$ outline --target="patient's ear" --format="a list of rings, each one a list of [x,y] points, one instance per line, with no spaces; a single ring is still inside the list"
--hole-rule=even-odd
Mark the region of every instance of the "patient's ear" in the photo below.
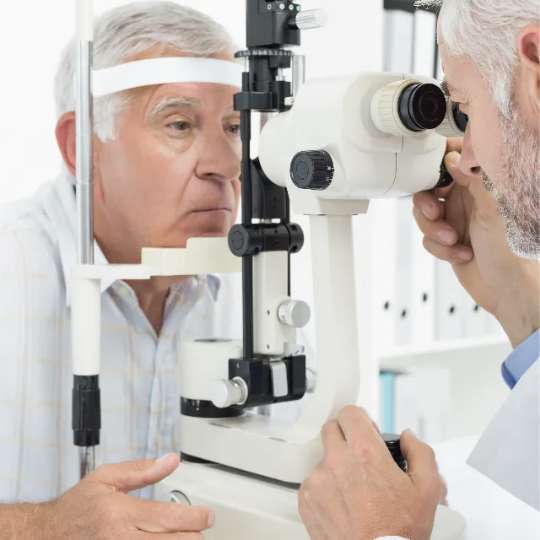
[[[530,24],[522,30],[518,38],[518,52],[528,98],[532,101],[536,108],[537,112],[540,112],[540,24]]]
[[[69,112],[62,115],[58,120],[55,133],[58,146],[65,164],[72,176],[76,176],[76,118],[74,112]]]

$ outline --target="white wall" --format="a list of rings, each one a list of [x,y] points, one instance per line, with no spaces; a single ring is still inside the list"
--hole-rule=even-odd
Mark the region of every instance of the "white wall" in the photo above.
[[[0,139],[0,203],[30,195],[40,183],[54,177],[58,172],[60,159],[54,138],[55,116],[53,100],[53,78],[62,48],[74,31],[75,0],[29,0],[25,2],[4,2],[2,6],[2,29],[0,53],[0,64],[4,73],[0,87],[1,120]],[[309,75],[337,74],[362,69],[379,69],[381,64],[382,46],[382,0],[306,0],[302,3],[305,9],[321,6],[326,7],[331,17],[331,22],[326,29],[305,34],[305,50],[309,57]],[[244,44],[244,0],[185,0],[178,3],[199,9],[213,16],[226,26],[240,45]],[[115,0],[95,0],[96,13],[128,2]]]

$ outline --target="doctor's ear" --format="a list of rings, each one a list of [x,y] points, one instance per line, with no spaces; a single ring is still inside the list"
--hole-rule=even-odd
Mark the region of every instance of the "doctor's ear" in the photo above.
[[[531,24],[522,30],[518,38],[518,52],[527,93],[530,99],[532,100],[540,113],[540,24]]]
[[[76,175],[76,118],[74,112],[69,112],[62,115],[58,120],[55,133],[58,146],[64,162],[70,173],[74,176]]]

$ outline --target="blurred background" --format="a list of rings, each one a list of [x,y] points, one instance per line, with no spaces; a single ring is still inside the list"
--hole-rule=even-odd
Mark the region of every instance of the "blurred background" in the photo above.
[[[376,412],[385,431],[397,431],[410,426],[431,443],[479,433],[507,394],[499,374],[499,366],[509,348],[498,324],[463,291],[449,266],[435,261],[425,253],[412,218],[411,200],[373,202],[368,216],[356,217],[357,292],[360,309],[359,331],[362,337],[362,355],[381,366],[380,407]],[[53,98],[53,79],[61,51],[74,31],[75,9],[73,0],[32,1],[28,2],[10,2],[3,5],[2,40],[9,45],[0,48],[0,63],[4,73],[0,90],[2,125],[0,132],[0,202],[5,203],[31,195],[41,183],[53,179],[60,170],[60,158],[54,137],[55,117]],[[435,14],[412,10],[412,0],[303,0],[304,9],[325,7],[330,17],[327,28],[306,33],[301,52],[307,55],[308,78],[384,69],[440,77],[435,41]],[[181,0],[180,3],[206,12],[226,26],[241,47],[244,41],[244,0]],[[302,253],[294,259],[293,296],[311,301],[311,262],[309,256],[309,232],[305,232],[308,242]],[[239,322],[241,314],[238,284],[232,283],[224,306],[229,320]],[[302,337],[311,360],[316,368],[315,336],[311,325]],[[95,0],[96,11],[100,12],[127,2],[107,0]]]

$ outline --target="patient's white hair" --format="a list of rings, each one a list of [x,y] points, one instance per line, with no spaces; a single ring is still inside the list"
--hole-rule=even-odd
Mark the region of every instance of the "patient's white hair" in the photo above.
[[[234,45],[228,32],[219,24],[209,17],[195,10],[166,1],[131,3],[109,11],[97,19],[95,25],[94,56],[94,68],[99,69],[114,66],[130,60],[135,56],[156,46],[161,46],[198,57],[208,57],[221,53],[234,52]],[[74,111],[76,106],[75,72],[76,72],[78,44],[74,36],[64,51],[55,79],[55,98],[58,117],[67,112]],[[97,98],[94,105],[95,133],[104,142],[114,139],[116,119],[128,102],[127,93]]]
[[[539,0],[419,0],[416,5],[424,7],[440,8],[440,32],[452,56],[469,56],[490,84],[495,101],[504,117],[510,118],[513,80],[518,62],[517,35],[529,22],[538,22],[540,18]]]

